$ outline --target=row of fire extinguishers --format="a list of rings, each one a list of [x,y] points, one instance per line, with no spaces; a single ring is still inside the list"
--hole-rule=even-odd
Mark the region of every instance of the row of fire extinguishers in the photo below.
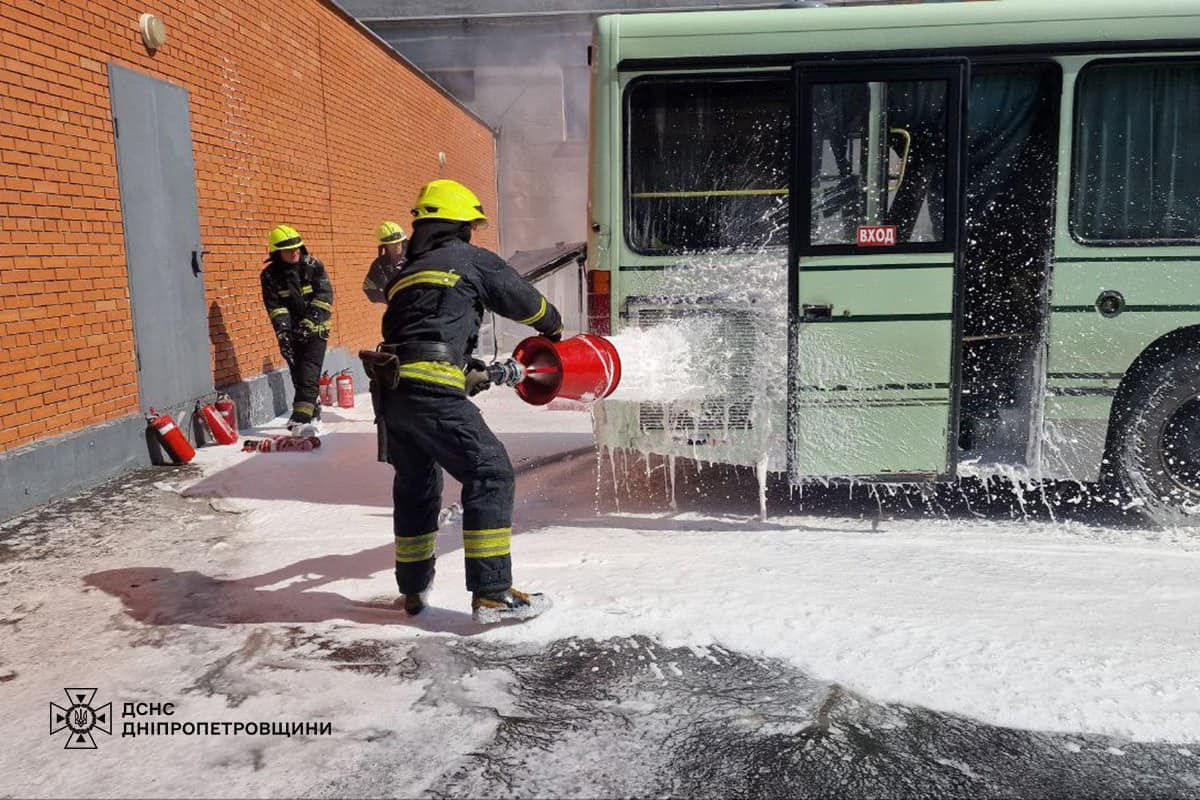
[[[195,419],[203,421],[203,427],[206,435],[219,444],[226,445],[236,443],[238,437],[237,414],[235,402],[226,394],[218,394],[214,400],[208,401],[202,400],[196,403]],[[164,448],[176,464],[185,464],[190,462],[195,455],[195,449],[170,415],[165,413],[159,414],[152,407],[146,417],[149,426],[155,431]]]
[[[235,444],[238,438],[238,430],[236,406],[230,395],[221,393],[211,402],[199,401],[196,406],[195,418],[203,421],[203,431],[219,445]],[[195,449],[169,414],[160,414],[152,408],[147,415],[147,423],[156,433],[163,446],[176,464],[187,464],[195,457]],[[319,385],[319,400],[322,405],[333,406],[335,398],[338,406],[344,408],[354,408],[354,391],[352,377],[347,369],[333,375],[327,372],[322,375]],[[310,451],[320,447],[320,439],[316,436],[279,435],[257,440],[246,440],[243,444],[243,452],[257,452]]]
[[[319,403],[324,406],[334,406],[336,388],[336,405],[343,408],[351,408],[355,405],[353,382],[348,370],[343,370],[333,375],[328,372],[323,373],[319,382]]]

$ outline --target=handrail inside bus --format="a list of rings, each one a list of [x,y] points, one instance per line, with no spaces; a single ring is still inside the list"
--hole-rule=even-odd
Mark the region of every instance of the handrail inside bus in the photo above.
[[[638,192],[629,194],[630,198],[639,199],[683,198],[698,197],[726,197],[749,196],[786,195],[790,192],[786,187],[778,189],[756,189],[722,190],[675,191],[653,192]]]

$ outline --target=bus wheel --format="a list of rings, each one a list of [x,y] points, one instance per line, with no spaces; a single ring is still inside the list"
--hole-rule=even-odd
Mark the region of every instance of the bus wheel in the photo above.
[[[1117,442],[1117,469],[1123,488],[1136,500],[1141,502],[1150,519],[1166,525],[1200,525],[1200,354],[1187,353],[1175,357],[1142,380],[1132,399]]]

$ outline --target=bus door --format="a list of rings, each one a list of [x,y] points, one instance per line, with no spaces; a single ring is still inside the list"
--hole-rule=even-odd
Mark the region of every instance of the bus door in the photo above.
[[[959,325],[958,257],[961,235],[964,60],[929,62],[797,65],[794,72],[797,103],[789,228],[789,352],[788,469],[794,484],[808,477],[851,477],[892,481],[949,479],[954,477],[958,399]]]

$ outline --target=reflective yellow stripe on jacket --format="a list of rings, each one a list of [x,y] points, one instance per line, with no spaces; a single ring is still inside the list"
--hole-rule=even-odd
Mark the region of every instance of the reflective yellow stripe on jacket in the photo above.
[[[526,319],[518,320],[518,324],[529,325],[534,324],[544,316],[547,310],[547,301],[543,295],[540,299],[540,306],[538,311],[534,314]]]
[[[324,301],[317,299],[311,300],[311,305],[331,313],[332,311],[332,305]]]
[[[498,557],[510,554],[511,527],[479,530],[463,530],[464,549],[466,558],[481,558]]]
[[[462,370],[452,364],[445,362],[422,361],[403,364],[398,367],[398,374],[400,378],[420,381],[453,387],[460,389],[465,389],[465,376]]]
[[[285,307],[278,307],[270,310],[269,315],[271,319],[275,318],[282,315],[289,314],[289,309]]]
[[[387,298],[390,302],[398,292],[416,285],[434,285],[448,287],[453,287],[458,283],[462,276],[455,273],[431,270],[425,270],[401,278],[394,283],[388,291]]]

